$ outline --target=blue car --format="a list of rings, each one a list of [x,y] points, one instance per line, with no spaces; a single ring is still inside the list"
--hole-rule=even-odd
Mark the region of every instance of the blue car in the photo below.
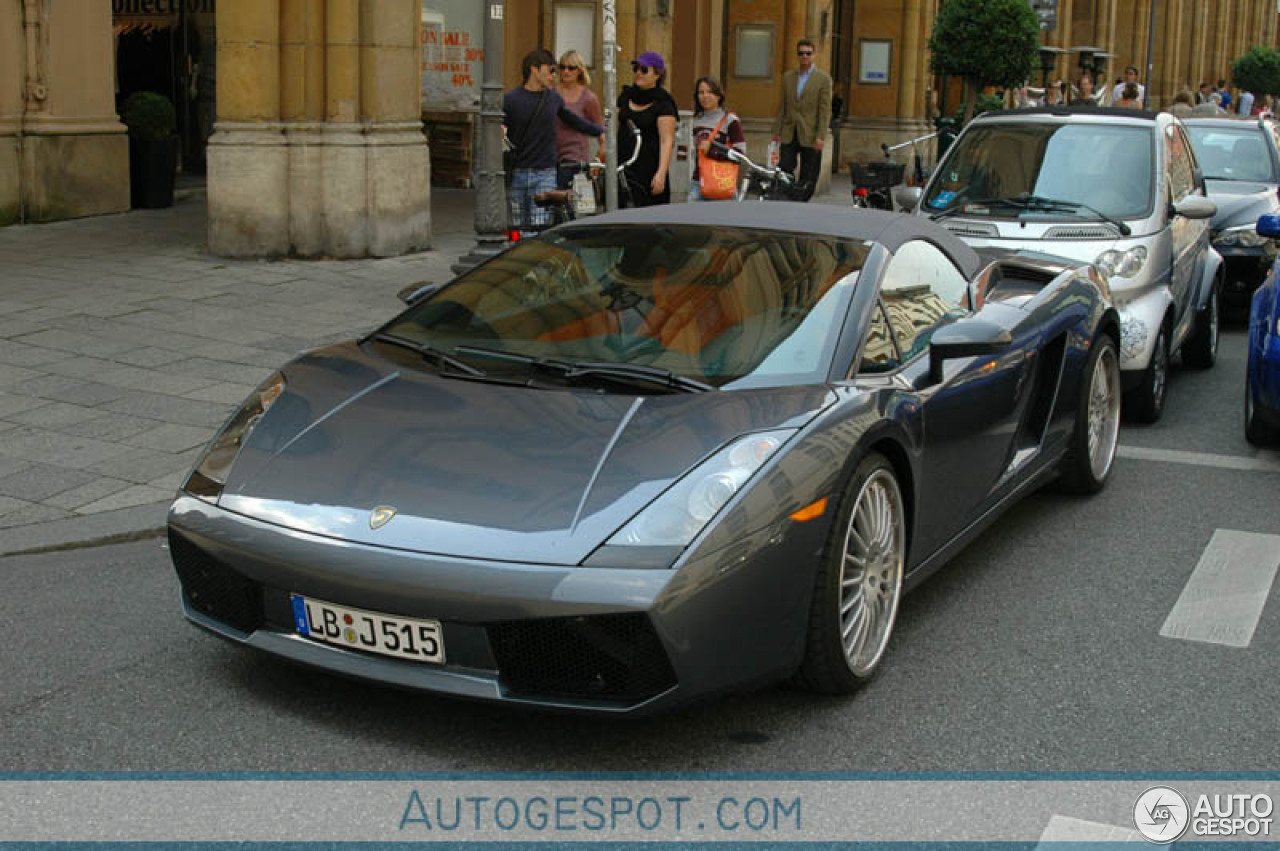
[[[1253,295],[1248,329],[1248,360],[1246,380],[1245,419],[1246,437],[1252,443],[1258,445],[1280,441],[1280,296],[1280,260],[1276,260],[1266,280]],[[1280,238],[1280,215],[1264,215],[1257,220],[1256,231],[1260,236]]]

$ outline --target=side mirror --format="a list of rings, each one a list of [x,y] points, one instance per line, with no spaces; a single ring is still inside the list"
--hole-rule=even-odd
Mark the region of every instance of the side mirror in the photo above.
[[[398,298],[407,305],[411,306],[424,298],[441,289],[442,284],[424,281],[410,284],[401,289],[397,294]]]
[[[1256,233],[1260,236],[1274,238],[1280,238],[1280,215],[1269,214],[1261,216],[1258,220],[1255,227]]]
[[[917,186],[909,186],[903,185],[896,188],[893,193],[893,198],[899,209],[906,212],[914,211],[918,204],[923,194],[922,188]]]
[[[950,359],[1000,354],[1012,345],[1012,337],[1008,329],[989,321],[974,317],[958,321],[942,327],[930,339],[930,382],[936,384],[943,380],[943,363]]]
[[[1217,204],[1203,197],[1191,195],[1184,198],[1174,205],[1174,214],[1186,218],[1195,220],[1212,218],[1217,212]]]

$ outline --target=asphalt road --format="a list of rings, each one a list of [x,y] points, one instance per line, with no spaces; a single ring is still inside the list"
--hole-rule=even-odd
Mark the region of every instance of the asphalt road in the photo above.
[[[1217,529],[1280,535],[1280,452],[1254,450],[1242,437],[1243,333],[1230,328],[1218,367],[1208,372],[1174,370],[1165,420],[1153,427],[1125,426],[1121,446],[1222,455],[1261,461],[1256,470],[1234,469],[1199,455],[1197,463],[1122,457],[1106,491],[1088,500],[1042,491],[1022,503],[905,601],[886,665],[871,685],[850,699],[820,698],[782,685],[638,722],[570,717],[409,694],[312,672],[229,645],[185,623],[179,611],[177,583],[160,540],[0,560],[0,718],[0,752],[5,770],[292,771],[481,770],[784,771],[1272,771],[1280,762],[1279,716],[1280,592],[1273,583],[1250,645],[1242,648],[1163,637],[1158,633]]]

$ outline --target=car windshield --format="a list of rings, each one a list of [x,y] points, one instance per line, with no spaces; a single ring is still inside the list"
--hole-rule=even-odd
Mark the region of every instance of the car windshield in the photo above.
[[[1146,217],[1151,209],[1153,186],[1153,135],[1149,127],[1079,123],[1003,123],[971,128],[958,140],[925,198],[924,209],[932,214],[954,209],[968,217],[1097,219],[1098,213],[1117,219]],[[1000,199],[1033,198],[1065,203],[1049,205],[999,204]]]
[[[618,365],[691,379],[713,387],[825,382],[848,303],[871,245],[829,237],[698,225],[576,227],[525,240],[410,308],[380,331],[472,364],[490,377],[529,371],[528,358],[592,365],[596,374]]]
[[[1264,135],[1266,131],[1254,125],[1237,128],[1228,128],[1189,124],[1187,128],[1195,154],[1206,178],[1226,180],[1268,182],[1277,182],[1271,157],[1269,153]]]

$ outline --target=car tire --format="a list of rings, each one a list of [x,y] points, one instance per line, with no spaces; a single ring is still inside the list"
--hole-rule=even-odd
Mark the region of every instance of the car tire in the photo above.
[[[830,694],[848,694],[858,689],[877,672],[894,627],[901,597],[906,554],[906,521],[902,492],[892,465],[881,454],[871,453],[859,463],[842,498],[815,579],[804,659],[796,676],[799,684],[813,691]]]
[[[1245,435],[1248,442],[1256,446],[1265,446],[1280,440],[1277,429],[1263,419],[1263,413],[1257,406],[1253,398],[1250,380],[1246,376],[1245,387]]]
[[[1159,420],[1163,412],[1167,389],[1169,366],[1169,351],[1167,331],[1161,326],[1148,367],[1144,372],[1140,384],[1127,394],[1124,399],[1127,410],[1135,420],[1145,423],[1153,423]]]
[[[1184,344],[1182,351],[1183,360],[1187,365],[1201,369],[1214,367],[1219,343],[1220,318],[1220,299],[1219,290],[1216,283],[1209,296],[1208,302],[1196,320],[1196,327],[1193,334]]]
[[[1121,393],[1119,362],[1116,344],[1109,334],[1100,333],[1093,345],[1081,375],[1080,388],[1075,424],[1066,455],[1062,463],[1061,487],[1073,493],[1094,493],[1104,488],[1113,467],[1118,443]]]

